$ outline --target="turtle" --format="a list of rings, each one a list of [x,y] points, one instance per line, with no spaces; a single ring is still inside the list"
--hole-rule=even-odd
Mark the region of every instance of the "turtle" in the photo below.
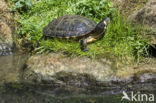
[[[87,47],[87,44],[93,42],[97,40],[99,40],[104,37],[105,34],[107,30],[108,24],[109,26],[110,21],[109,17],[106,17],[97,24],[96,23],[96,22],[92,20],[82,16],[76,15],[64,15],[66,16],[59,17],[56,19],[51,21],[48,25],[43,28],[43,35],[38,42],[37,47],[39,46],[40,42],[43,38],[46,39],[48,37],[55,38],[68,39],[72,40],[71,39],[80,41],[81,46],[81,50],[84,51],[88,51],[89,49],[89,47]]]

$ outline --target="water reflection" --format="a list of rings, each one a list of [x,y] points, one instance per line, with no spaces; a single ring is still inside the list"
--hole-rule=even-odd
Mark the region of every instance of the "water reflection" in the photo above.
[[[121,94],[111,95],[85,95],[85,94],[69,96],[68,95],[64,96],[55,96],[55,94],[52,94],[48,95],[43,93],[39,93],[29,89],[28,88],[24,90],[20,90],[7,88],[6,90],[0,93],[0,101],[1,101],[0,103],[120,103],[121,101],[122,94],[121,96]],[[124,103],[130,103],[125,101]]]
[[[20,71],[27,58],[27,54],[19,53],[14,53],[14,54],[6,56],[0,56],[0,85],[1,85],[6,82],[18,82],[19,80]]]

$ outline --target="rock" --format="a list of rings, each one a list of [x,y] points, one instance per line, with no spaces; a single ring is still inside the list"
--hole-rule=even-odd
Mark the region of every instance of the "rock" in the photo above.
[[[132,85],[130,84],[141,82],[143,81],[144,83],[148,81],[150,79],[147,79],[144,75],[144,78],[140,76],[144,73],[148,72],[148,73],[152,72],[156,73],[156,63],[154,63],[150,65],[152,67],[145,66],[145,68],[141,66],[136,68],[137,67],[131,66],[127,66],[116,68],[117,64],[108,59],[105,58],[92,60],[86,57],[79,57],[71,58],[59,53],[48,53],[50,54],[35,55],[31,56],[28,60],[26,64],[26,68],[24,69],[23,76],[24,83],[34,85],[43,86],[56,87],[56,88],[61,86],[65,87],[76,88],[87,88],[87,90],[93,90],[99,88],[105,89],[108,88],[107,90],[109,90],[115,88],[124,88],[128,84]],[[140,77],[141,79],[134,79]],[[156,78],[153,78],[153,80],[156,80]],[[137,76],[135,75],[138,74]]]
[[[156,28],[156,8],[155,10],[156,6],[156,1],[154,0],[149,0],[144,7],[143,7],[139,10],[138,11],[134,11],[134,13],[128,17],[128,21],[132,21],[142,24],[143,23],[149,27]]]
[[[138,10],[144,6],[145,3],[146,5],[147,0],[111,0],[113,3],[114,7],[118,8],[120,11],[121,14],[122,12],[122,15],[126,18],[134,12],[132,11],[134,11]]]
[[[156,82],[156,81],[153,81],[153,79],[156,80],[156,73],[143,73],[143,74],[139,76],[140,81],[142,82],[147,81],[152,83],[152,81],[155,82]]]
[[[104,65],[102,62],[94,61],[93,61],[88,58],[79,58],[81,57],[73,58],[69,58],[62,54],[52,53],[50,54],[36,55],[29,58],[29,59],[27,62],[27,67],[24,73],[24,78],[26,79],[34,82],[34,80],[37,82],[39,82],[53,80],[51,81],[56,80],[61,76],[65,76],[70,75],[70,77],[65,78],[71,80],[73,79],[74,76],[77,77],[82,74],[83,75],[85,76],[87,73],[89,78],[89,75],[91,75],[97,79],[97,80],[102,81],[108,80],[107,77],[108,76],[112,73],[114,72],[110,70],[111,66],[109,62],[109,65],[108,63]],[[70,78],[71,76],[72,78]]]
[[[7,55],[13,54],[12,53],[12,48],[7,44],[1,43],[0,46],[0,56]]]
[[[141,24],[145,24],[145,28],[151,29],[150,30],[148,34],[152,36],[151,41],[152,44],[156,44],[156,8],[155,10],[156,6],[156,1],[154,0],[148,0],[148,1],[140,10],[134,11],[135,12],[130,15],[129,16],[127,19],[127,21],[131,21],[135,23]]]
[[[9,8],[6,2],[4,1],[6,0],[1,0],[0,3],[0,20],[1,18],[0,23],[0,56],[3,55],[7,55],[12,53],[13,45],[13,17],[10,12]]]
[[[113,2],[114,7],[118,7],[119,6],[120,7],[123,3],[124,2],[126,1],[124,0],[109,0]]]
[[[26,68],[24,69],[23,76],[23,83],[32,87],[34,86],[40,88],[48,89],[52,89],[52,91],[59,93],[65,91],[67,91],[73,93],[78,93],[83,92],[96,91],[96,93],[101,91],[101,89],[107,89],[102,87],[110,87],[106,90],[110,91],[109,90],[113,89],[114,85],[118,83],[117,80],[119,79],[113,76],[114,72],[112,69],[114,64],[109,60],[108,59],[96,60],[92,60],[86,57],[73,57],[75,58],[65,56],[65,55],[58,53],[48,53],[50,54],[35,55],[31,56],[28,60],[26,64]],[[115,82],[109,82],[111,81],[117,81]],[[116,88],[119,87],[118,85]],[[112,85],[111,86],[111,87],[108,86]]]

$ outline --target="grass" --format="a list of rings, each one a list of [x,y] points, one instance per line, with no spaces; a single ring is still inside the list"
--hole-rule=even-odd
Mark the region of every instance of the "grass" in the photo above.
[[[37,1],[33,1],[30,9],[25,11],[20,11],[19,18],[20,18],[18,21],[20,25],[17,31],[17,38],[18,36],[17,43],[21,45],[23,41],[26,41],[30,43],[30,46],[36,47],[36,44],[43,34],[42,31],[44,26],[46,26],[50,21],[66,14],[72,14],[81,15],[89,18],[97,22],[97,23],[101,20],[107,16],[111,18],[111,23],[108,28],[106,36],[103,39],[96,42],[88,45],[91,49],[87,52],[82,52],[80,49],[80,43],[74,42],[75,41],[70,42],[62,40],[52,39],[42,40],[41,43],[40,47],[35,49],[37,53],[54,52],[58,52],[60,51],[71,55],[72,56],[87,56],[93,58],[97,56],[100,56],[105,55],[108,53],[123,60],[129,58],[134,61],[135,60],[139,61],[146,52],[146,48],[149,44],[148,39],[143,38],[142,35],[144,34],[144,30],[139,26],[131,26],[131,24],[126,22],[126,21],[119,12],[112,7],[112,3],[107,1],[108,0],[100,0],[100,2],[96,0],[63,0],[65,1],[59,0],[56,1],[52,0],[41,0]]]

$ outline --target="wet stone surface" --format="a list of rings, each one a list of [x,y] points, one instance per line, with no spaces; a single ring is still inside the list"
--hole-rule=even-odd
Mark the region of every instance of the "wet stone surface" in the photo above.
[[[1,43],[0,46],[0,56],[2,56],[9,55],[13,53],[13,51],[12,47],[8,46],[7,44]]]
[[[8,3],[7,4],[6,0],[1,0],[0,3],[0,56],[12,54],[13,44],[13,37],[14,23],[13,19],[14,19],[10,11],[10,9]]]
[[[85,74],[93,76],[98,80],[100,81],[104,81],[108,80],[108,77],[114,72],[110,69],[112,68],[110,64],[108,63],[105,64],[101,62],[99,62],[95,60],[92,61],[91,59],[83,57],[81,58],[78,57],[74,58],[67,57],[61,54],[53,53],[50,54],[36,55],[29,58],[29,59],[27,62],[27,67],[24,72],[24,78],[27,80],[33,81],[35,78],[36,82],[42,82],[43,80],[45,81],[49,79],[54,80],[62,76],[67,77],[65,76],[70,75],[70,77],[66,79],[71,79],[75,76],[76,77],[80,77],[77,75],[81,74],[85,76]],[[32,74],[33,72],[33,76]]]
[[[124,88],[132,89],[133,85],[141,84],[152,82],[151,88],[156,85],[156,66],[155,62],[150,62],[149,60],[150,65],[150,67],[148,63],[146,64],[139,64],[141,65],[135,67],[134,65],[125,66],[119,69],[120,68],[113,68],[116,67],[115,63],[110,60],[105,58],[98,60],[92,60],[86,57],[74,57],[76,58],[66,57],[65,55],[57,53],[48,53],[50,54],[35,55],[31,56],[26,63],[26,66],[23,72],[23,83],[31,85],[34,85],[38,87],[49,88],[53,87],[52,91],[57,92],[61,90],[62,90],[82,92],[91,92],[95,91],[98,92],[102,91],[107,92],[111,90],[121,91]],[[142,89],[144,89],[144,86],[142,86]]]

